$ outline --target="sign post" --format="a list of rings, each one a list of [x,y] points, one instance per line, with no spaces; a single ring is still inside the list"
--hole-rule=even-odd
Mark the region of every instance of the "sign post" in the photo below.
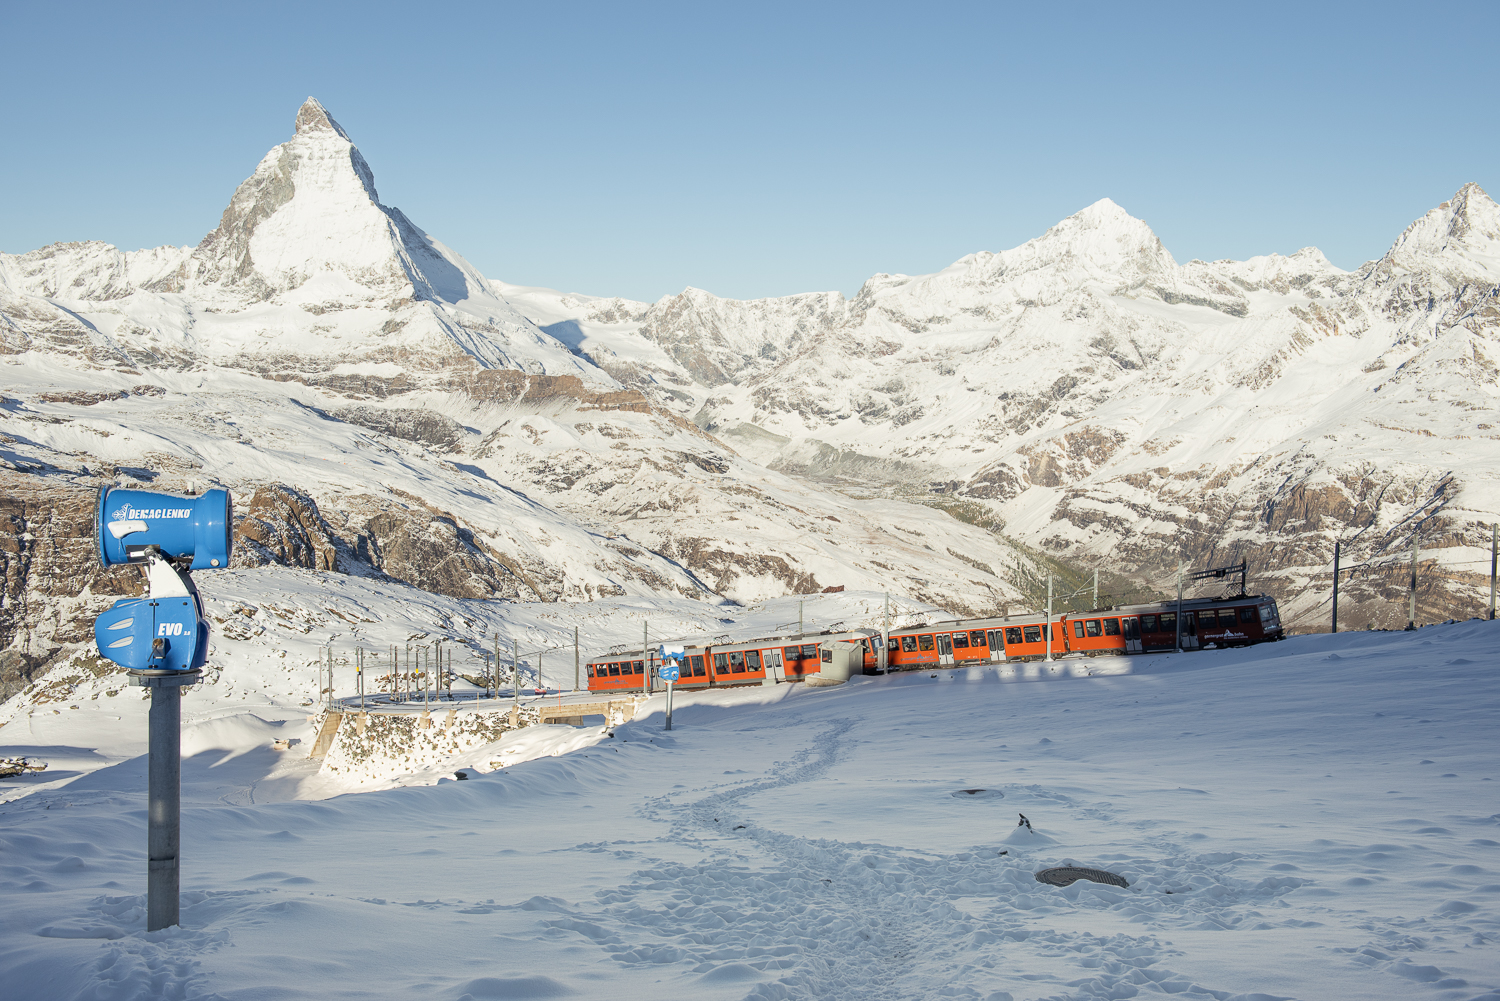
[[[189,571],[227,567],[232,546],[232,512],[229,492],[217,488],[195,498],[107,487],[99,490],[94,525],[99,557],[104,566],[139,564],[146,568],[148,597],[120,599],[95,619],[95,644],[101,656],[127,669],[131,685],[150,688],[151,702],[148,718],[148,870],[147,931],[154,931],[179,924],[180,850],[181,699],[183,688],[199,682],[208,649],[209,624]]]
[[[672,699],[675,682],[679,680],[682,662],[685,658],[685,647],[681,645],[661,645],[659,652],[661,665],[658,670],[658,675],[666,684],[666,693],[665,730],[669,732],[672,728]]]

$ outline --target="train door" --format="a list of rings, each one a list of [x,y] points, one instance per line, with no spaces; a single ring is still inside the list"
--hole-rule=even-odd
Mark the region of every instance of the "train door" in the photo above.
[[[991,661],[1004,661],[1006,658],[1004,645],[1003,630],[999,629],[992,629],[987,631],[987,639],[989,651],[989,657]]]
[[[947,633],[938,633],[936,639],[939,665],[953,665],[954,661],[951,635]]]
[[[1199,648],[1199,643],[1196,616],[1192,611],[1182,613],[1182,623],[1181,644],[1183,650],[1195,650]]]
[[[764,660],[766,676],[773,684],[778,684],[786,680],[782,662],[782,655],[780,650],[775,648],[764,651]]]
[[[1126,653],[1142,653],[1142,643],[1138,619],[1134,617],[1122,617],[1121,622]]]

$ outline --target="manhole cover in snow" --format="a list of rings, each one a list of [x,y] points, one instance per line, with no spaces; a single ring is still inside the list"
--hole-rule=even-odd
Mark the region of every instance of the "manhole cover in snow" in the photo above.
[[[1129,885],[1125,879],[1118,875],[1107,871],[1090,868],[1065,866],[1045,869],[1035,873],[1035,879],[1039,882],[1061,887],[1068,886],[1080,879],[1084,879],[1099,883],[1125,887]]]
[[[979,788],[955,790],[951,795],[955,798],[963,799],[976,798],[1003,798],[1003,791]]]

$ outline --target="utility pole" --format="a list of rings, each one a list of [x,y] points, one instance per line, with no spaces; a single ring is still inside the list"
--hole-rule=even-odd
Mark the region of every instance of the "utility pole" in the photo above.
[[[579,633],[579,627],[575,626],[574,647],[575,645],[575,680],[574,691],[577,692],[580,687],[580,656]]]
[[[1181,639],[1182,627],[1183,574],[1184,566],[1183,562],[1179,561],[1177,580],[1177,599],[1175,619],[1175,648],[1177,653],[1183,652]]]
[[[798,630],[799,638],[804,632],[804,613],[805,599],[803,600],[799,600],[799,611]]]
[[[1099,579],[1100,573],[1097,567],[1094,572],[1093,595],[1093,600],[1092,609],[1099,609]]]
[[[642,694],[650,695],[649,622],[643,622],[643,685]]]
[[[1497,565],[1497,554],[1500,554],[1500,524],[1492,524],[1492,548],[1491,571],[1491,581],[1489,611],[1489,619],[1493,621],[1496,617]]]
[[[881,647],[877,663],[878,668],[882,674],[888,673],[889,667],[889,648],[890,610],[889,593],[885,592],[884,602],[883,625],[881,635]]]
[[[1338,592],[1340,561],[1340,542],[1336,539],[1335,544],[1333,567],[1332,606],[1331,633],[1336,634],[1338,630]]]
[[[1415,530],[1413,536],[1410,575],[1409,620],[1406,630],[1411,632],[1416,629],[1415,621],[1417,578],[1417,564],[1419,549],[1419,542]]]
[[[1043,629],[1043,636],[1046,646],[1046,653],[1045,658],[1048,663],[1052,660],[1052,621],[1053,585],[1053,575],[1049,572],[1047,586],[1046,619]]]
[[[518,640],[513,638],[512,643],[513,656],[512,663],[512,674],[514,701],[514,711],[516,715],[517,722],[519,722],[520,699],[519,690],[519,661]]]
[[[495,696],[498,701],[499,697],[500,685],[499,667],[500,663],[500,649],[498,631],[494,635],[494,661],[495,683]]]

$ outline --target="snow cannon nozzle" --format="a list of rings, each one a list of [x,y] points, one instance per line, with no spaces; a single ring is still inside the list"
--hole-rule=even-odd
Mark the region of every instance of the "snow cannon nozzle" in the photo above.
[[[194,497],[131,489],[103,487],[97,498],[94,535],[101,563],[106,566],[149,562],[155,554],[170,560],[190,560],[189,570],[227,568],[232,549],[232,501],[228,491],[217,487]]]

